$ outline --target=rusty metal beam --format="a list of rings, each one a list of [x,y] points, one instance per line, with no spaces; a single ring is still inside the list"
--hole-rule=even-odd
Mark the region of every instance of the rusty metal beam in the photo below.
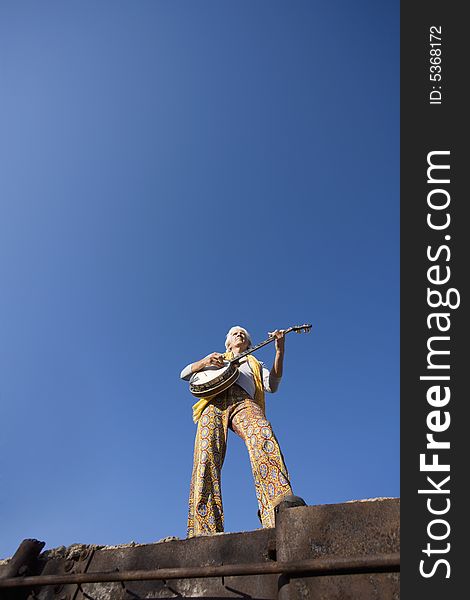
[[[141,581],[215,577],[264,575],[275,574],[287,574],[294,576],[302,574],[318,576],[323,575],[339,575],[380,572],[398,572],[400,568],[400,562],[399,553],[368,556],[325,558],[310,559],[291,563],[274,562],[193,567],[165,568],[154,570],[120,571],[56,575],[32,576],[21,578],[0,579],[0,588],[29,587],[64,584],[78,584],[108,582]]]
[[[27,573],[34,561],[39,555],[46,543],[35,539],[24,539],[9,562],[5,571],[4,570],[3,578],[8,579]]]

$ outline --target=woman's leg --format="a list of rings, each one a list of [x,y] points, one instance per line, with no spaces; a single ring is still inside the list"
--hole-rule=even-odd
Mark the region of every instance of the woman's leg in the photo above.
[[[259,507],[259,513],[263,527],[275,527],[274,506],[281,501],[283,496],[292,494],[288,473],[279,445],[271,426],[260,407],[253,400],[245,400],[232,417],[231,424],[233,429],[245,442],[248,449]]]
[[[193,468],[190,489],[188,523],[188,537],[224,531],[224,523],[222,499],[220,481],[220,475],[226,451],[227,429],[226,404],[225,399],[219,399],[215,402],[208,404],[199,421],[195,440]]]

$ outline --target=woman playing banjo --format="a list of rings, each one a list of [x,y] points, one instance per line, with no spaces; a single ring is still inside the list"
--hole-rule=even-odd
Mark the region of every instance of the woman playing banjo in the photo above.
[[[259,507],[258,514],[263,527],[275,527],[274,507],[286,496],[292,494],[289,477],[279,445],[271,426],[265,415],[264,392],[276,392],[282,376],[286,330],[276,330],[270,334],[269,341],[274,340],[276,353],[271,372],[251,354],[243,356],[237,364],[239,374],[235,376],[237,381],[217,395],[204,398],[199,393],[200,400],[193,406],[193,417],[197,425],[192,476],[190,489],[188,525],[188,537],[224,531],[224,520],[220,481],[221,471],[225,456],[227,436],[229,427],[244,440],[248,449]],[[223,354],[214,352],[202,359],[185,367],[181,373],[181,379],[194,379],[196,373],[220,369],[227,363],[251,348],[251,339],[248,331],[238,325],[230,329],[226,337],[225,345],[227,352]]]

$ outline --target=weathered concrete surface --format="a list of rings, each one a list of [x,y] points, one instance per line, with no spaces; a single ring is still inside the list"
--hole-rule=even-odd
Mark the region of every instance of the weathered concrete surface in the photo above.
[[[276,526],[277,560],[286,562],[317,558],[340,557],[351,557],[375,554],[399,552],[400,536],[399,499],[376,499],[333,505],[325,505],[291,508],[282,512]],[[326,599],[396,600],[399,596],[399,575],[395,573],[381,574],[371,574],[341,575],[329,576],[292,578],[282,588],[281,598]]]
[[[79,545],[42,552],[32,574],[48,575],[53,574],[133,570],[197,566],[260,563],[274,560],[293,561],[322,557],[348,557],[399,551],[399,499],[376,499],[342,504],[287,508],[278,514],[277,528],[195,538],[187,540],[171,539],[148,545],[131,544],[114,547],[103,547]],[[291,578],[287,583],[278,575],[173,580],[166,582],[161,581],[88,584],[38,588],[35,597],[39,600],[101,600],[177,598],[254,598],[258,600],[285,599],[324,599],[397,600],[399,592],[398,573],[387,574],[351,575]],[[0,577],[7,571],[8,563],[4,561],[0,565]]]

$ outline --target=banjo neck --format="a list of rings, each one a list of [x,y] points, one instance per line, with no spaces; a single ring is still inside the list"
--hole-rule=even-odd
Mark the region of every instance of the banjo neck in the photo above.
[[[275,340],[275,337],[271,336],[268,339],[245,351],[236,357],[225,361],[227,364],[223,368],[215,369],[212,367],[208,367],[194,373],[191,377],[189,387],[192,394],[198,398],[212,398],[226,390],[238,379],[239,373],[238,364],[241,359]],[[311,324],[303,324],[305,325],[291,327],[285,330],[285,334],[295,330],[298,333],[309,332],[312,326]]]
[[[256,351],[262,347],[276,340],[275,336],[270,336],[270,337],[253,347],[252,347],[233,358],[228,361],[231,365],[237,363],[246,356]],[[284,331],[284,334],[290,333],[292,331],[296,331],[298,334],[303,332],[309,333],[312,326],[311,324],[305,324],[300,326],[294,326],[290,327]]]

